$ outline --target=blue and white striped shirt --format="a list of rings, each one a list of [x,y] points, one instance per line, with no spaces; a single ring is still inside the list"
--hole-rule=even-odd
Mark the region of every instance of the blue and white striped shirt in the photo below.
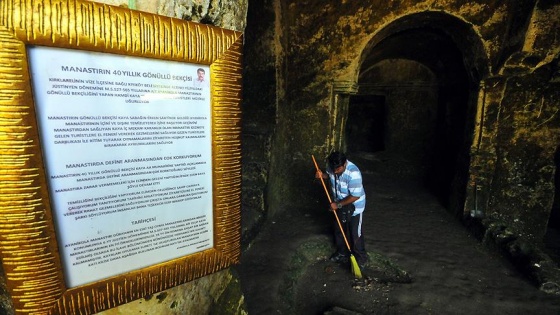
[[[362,176],[360,171],[355,164],[347,160],[347,164],[343,173],[335,178],[332,170],[328,169],[327,172],[329,176],[331,184],[331,187],[337,201],[343,199],[349,195],[360,198],[354,202],[355,208],[354,215],[360,214],[365,210],[366,196],[362,181]]]

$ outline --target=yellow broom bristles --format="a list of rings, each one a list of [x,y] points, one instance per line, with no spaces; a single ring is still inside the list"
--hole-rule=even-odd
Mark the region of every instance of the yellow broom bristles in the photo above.
[[[350,255],[351,264],[351,268],[354,275],[357,279],[361,279],[362,278],[362,274],[358,264],[354,256],[352,255]]]

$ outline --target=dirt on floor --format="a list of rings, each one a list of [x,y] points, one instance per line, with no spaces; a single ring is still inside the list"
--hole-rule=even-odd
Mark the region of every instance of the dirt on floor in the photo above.
[[[521,314],[560,315],[560,296],[541,291],[505,259],[479,242],[459,220],[446,211],[435,198],[414,180],[406,176],[395,176],[399,171],[388,171],[389,167],[384,159],[356,157],[354,161],[361,168],[368,198],[363,227],[366,244],[370,259],[368,265],[360,270],[362,278],[356,280],[349,263],[337,264],[328,259],[334,248],[332,244],[332,215],[326,209],[324,200],[309,200],[304,202],[315,203],[298,209],[288,209],[267,222],[262,231],[242,255],[241,263],[233,268],[239,275],[249,315],[379,314]],[[392,165],[393,169],[404,170],[400,167]],[[317,180],[318,189],[323,190]]]

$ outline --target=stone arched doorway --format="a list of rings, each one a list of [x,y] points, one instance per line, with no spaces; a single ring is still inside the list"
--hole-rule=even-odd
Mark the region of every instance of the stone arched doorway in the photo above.
[[[431,12],[411,15],[398,19],[374,36],[363,53],[357,81],[357,94],[349,97],[345,142],[349,153],[373,153],[385,159],[393,160],[396,171],[421,179],[446,207],[458,215],[462,215],[469,167],[469,152],[473,137],[480,80],[486,75],[488,69],[480,40],[469,26],[454,17],[441,13]]]

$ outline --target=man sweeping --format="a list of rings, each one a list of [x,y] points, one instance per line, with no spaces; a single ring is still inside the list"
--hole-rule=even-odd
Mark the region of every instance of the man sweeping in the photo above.
[[[358,167],[346,158],[345,154],[341,152],[335,151],[328,156],[326,173],[322,172],[317,166],[316,178],[323,180],[330,179],[330,181],[333,198],[329,197],[331,211],[336,211],[334,233],[336,252],[330,257],[331,261],[338,262],[347,262],[349,258],[355,257],[361,270],[368,261],[368,257],[365,247],[364,238],[362,232],[363,214],[366,202],[366,197],[364,188],[362,182],[362,176]],[[344,230],[345,235],[343,235],[341,230]]]

